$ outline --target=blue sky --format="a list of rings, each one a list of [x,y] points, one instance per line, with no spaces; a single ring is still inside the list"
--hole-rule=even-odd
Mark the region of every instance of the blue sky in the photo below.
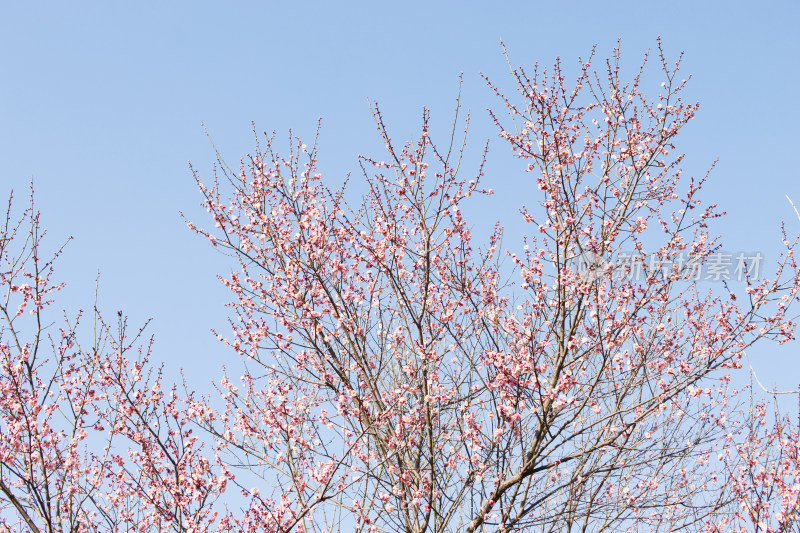
[[[76,2],[4,3],[0,17],[0,196],[14,188],[22,201],[32,177],[52,247],[74,235],[57,272],[69,285],[58,304],[69,311],[92,308],[95,273],[101,272],[100,306],[110,315],[120,308],[136,323],[153,316],[157,357],[171,368],[186,367],[189,378],[208,381],[231,356],[208,332],[212,326],[224,330],[226,294],[213,277],[234,265],[185,228],[178,211],[203,224],[205,220],[187,162],[209,177],[214,154],[201,123],[230,163],[254,147],[250,123],[285,137],[288,129],[309,140],[322,116],[321,170],[336,182],[356,166],[357,154],[382,156],[367,100],[378,101],[396,139],[416,133],[422,106],[431,108],[434,119],[433,137],[447,134],[460,72],[464,72],[463,103],[472,113],[471,146],[475,153],[491,137],[487,181],[499,194],[476,222],[490,224],[501,218],[514,229],[515,191],[524,175],[495,134],[485,109],[499,104],[480,77],[481,71],[501,84],[510,82],[499,40],[506,42],[513,65],[549,64],[559,55],[569,67],[596,43],[603,58],[621,38],[624,65],[632,70],[660,35],[671,58],[685,50],[684,72],[694,75],[686,95],[701,102],[700,114],[680,136],[687,174],[701,175],[716,158],[720,160],[705,194],[729,213],[715,228],[729,250],[760,251],[773,262],[778,251],[780,221],[785,219],[793,233],[800,230],[784,194],[800,202],[800,176],[795,165],[800,139],[797,100],[800,5],[792,2],[755,3],[733,2],[506,2],[283,3],[263,2]],[[780,351],[766,345],[754,363],[764,384],[795,389],[800,375],[795,345]]]

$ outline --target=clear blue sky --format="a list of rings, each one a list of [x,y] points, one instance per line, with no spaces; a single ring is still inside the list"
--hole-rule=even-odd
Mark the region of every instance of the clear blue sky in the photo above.
[[[378,100],[396,139],[415,134],[423,104],[431,108],[436,124],[443,126],[450,120],[460,71],[464,72],[464,104],[473,113],[472,146],[476,151],[488,136],[493,140],[486,177],[501,201],[512,201],[522,173],[495,135],[484,108],[498,104],[479,76],[482,71],[503,84],[509,81],[499,42],[505,40],[514,65],[550,64],[557,55],[569,66],[595,43],[604,57],[621,38],[624,64],[633,69],[660,34],[671,57],[686,51],[684,71],[694,75],[687,95],[702,102],[699,116],[682,134],[681,150],[689,154],[686,171],[700,176],[716,157],[720,160],[705,195],[730,214],[715,227],[729,250],[760,251],[771,261],[776,259],[779,223],[784,218],[792,231],[800,231],[784,195],[800,200],[800,174],[795,166],[800,140],[797,99],[800,5],[794,2],[693,2],[283,2],[5,2],[0,13],[0,197],[14,187],[22,201],[32,177],[52,246],[74,235],[57,273],[70,285],[58,304],[70,311],[92,308],[95,272],[102,272],[100,306],[110,314],[121,308],[136,322],[153,316],[157,357],[173,368],[186,367],[191,379],[209,380],[231,355],[207,333],[213,326],[224,330],[226,294],[213,277],[233,265],[186,229],[177,212],[182,210],[199,223],[205,220],[187,162],[208,177],[214,153],[201,127],[202,122],[227,160],[234,162],[253,147],[251,127],[312,137],[318,117],[323,117],[321,170],[334,181],[355,168],[357,154],[382,155],[366,99]],[[796,345],[778,354],[768,346],[755,364],[764,382],[793,389],[800,379]],[[495,204],[484,215],[486,224],[502,218],[513,227],[516,207]]]

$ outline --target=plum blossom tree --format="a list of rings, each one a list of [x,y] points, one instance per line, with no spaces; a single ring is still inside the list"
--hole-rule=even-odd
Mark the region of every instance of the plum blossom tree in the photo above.
[[[40,220],[33,205],[15,220],[10,210],[0,237],[0,316],[0,528],[18,531],[444,532],[449,531],[796,531],[800,501],[799,433],[790,421],[735,386],[745,352],[757,341],[791,341],[795,325],[788,311],[800,288],[793,241],[784,233],[786,249],[773,278],[748,277],[740,289],[704,292],[693,273],[711,259],[719,244],[707,227],[720,214],[698,198],[704,180],[683,180],[675,138],[698,109],[680,98],[685,84],[658,45],[657,70],[663,88],[653,100],[646,97],[648,57],[630,81],[622,80],[617,49],[599,74],[583,59],[572,84],[558,62],[552,69],[512,70],[518,93],[512,97],[487,79],[503,105],[491,115],[503,140],[538,186],[541,197],[521,213],[531,235],[517,247],[504,242],[499,224],[483,243],[474,234],[469,209],[493,192],[483,187],[486,150],[474,174],[462,178],[463,143],[457,141],[458,113],[444,145],[434,144],[427,110],[417,140],[400,146],[392,140],[378,106],[372,108],[386,155],[358,159],[366,191],[362,198],[326,186],[318,170],[317,140],[309,146],[290,137],[289,154],[281,157],[269,136],[234,170],[221,159],[210,185],[195,176],[216,229],[189,226],[238,259],[237,269],[221,280],[232,292],[230,333],[217,336],[246,362],[242,379],[223,378],[217,398],[201,398],[190,389],[167,386],[160,369],[150,363],[151,344],[141,329],[131,333],[123,316],[112,326],[95,310],[89,344],[80,344],[79,319],[54,319],[48,310],[61,285],[52,280],[53,260],[42,260]]]
[[[693,273],[710,259],[720,244],[708,233],[708,223],[721,214],[698,198],[704,179],[682,179],[676,136],[699,108],[680,99],[686,82],[658,45],[661,92],[653,99],[645,97],[648,57],[630,81],[621,79],[618,49],[597,74],[589,56],[571,84],[558,61],[552,69],[511,70],[519,93],[512,98],[487,79],[505,110],[490,113],[500,133],[542,192],[537,207],[521,211],[532,232],[522,249],[503,246],[499,227],[483,245],[476,244],[467,216],[468,205],[492,191],[482,189],[483,164],[468,178],[461,177],[462,145],[454,144],[457,120],[445,146],[433,143],[426,110],[418,139],[402,146],[393,142],[377,105],[372,110],[387,153],[381,158],[360,157],[366,192],[362,201],[351,205],[344,189],[329,190],[318,171],[317,148],[292,139],[288,157],[278,155],[269,136],[234,171],[221,160],[211,185],[196,177],[217,230],[194,229],[239,259],[239,269],[222,280],[233,291],[231,335],[219,336],[249,363],[240,388],[227,379],[221,387],[229,408],[207,424],[232,464],[246,465],[264,478],[255,490],[241,489],[252,500],[245,522],[251,530],[333,531],[341,527],[361,531],[496,531],[630,530],[785,531],[795,523],[800,492],[796,429],[784,418],[773,419],[731,383],[746,350],[759,340],[790,341],[795,327],[786,310],[800,287],[793,242],[784,234],[787,247],[773,279],[748,277],[743,291],[703,292]],[[607,266],[588,275],[579,262],[585,256]],[[614,257],[627,251],[633,260],[620,267]]]
[[[31,205],[15,219],[10,201],[0,236],[0,285],[2,289],[0,339],[0,531],[49,532],[144,531],[201,531],[218,518],[210,508],[227,481],[224,467],[212,474],[209,460],[201,454],[201,445],[187,421],[195,419],[191,394],[181,402],[175,394],[162,391],[160,371],[149,366],[150,343],[143,339],[143,328],[132,335],[121,312],[116,328],[105,322],[96,308],[93,313],[93,333],[85,345],[79,341],[81,315],[59,319],[49,311],[55,296],[64,285],[53,280],[54,264],[63,247],[47,258],[41,244],[44,235],[31,193]]]

